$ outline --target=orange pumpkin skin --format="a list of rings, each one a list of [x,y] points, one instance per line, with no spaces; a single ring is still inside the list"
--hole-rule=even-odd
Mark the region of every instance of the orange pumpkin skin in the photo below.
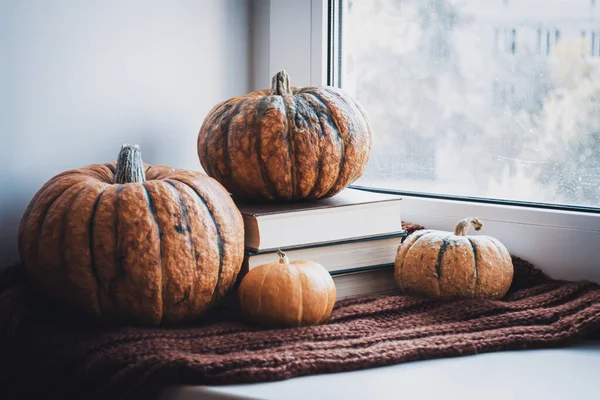
[[[308,261],[297,261],[290,263],[285,256],[278,262],[262,265],[250,270],[242,280],[238,292],[241,308],[246,315],[262,325],[274,327],[289,327],[319,324],[325,321],[329,316],[336,301],[336,290],[333,280],[327,270],[322,266],[316,263]]]
[[[152,325],[195,320],[219,300],[233,284],[239,272],[243,258],[243,224],[241,215],[227,192],[219,183],[204,174],[162,166],[149,166],[141,163],[141,157],[129,174],[146,182],[114,183],[116,173],[125,170],[113,162],[64,172],[48,181],[34,197],[23,215],[19,231],[19,247],[21,260],[33,285],[50,300],[73,312],[102,321]]]
[[[325,198],[336,194],[361,176],[370,156],[372,131],[367,115],[362,106],[335,87],[316,87],[290,88],[288,75],[283,71],[274,76],[272,89],[255,92],[225,101],[215,106],[205,118],[198,135],[198,152],[201,163],[206,173],[221,182],[235,197],[256,200],[268,200],[281,201]]]
[[[473,224],[478,231],[483,226],[480,220],[468,218],[458,223],[454,233],[429,230],[420,230],[413,233],[400,245],[395,262],[395,277],[400,289],[406,293],[444,299],[463,298],[483,298],[498,299],[503,297],[510,288],[514,271],[511,257],[505,246],[496,239],[488,236],[466,236],[469,224]]]

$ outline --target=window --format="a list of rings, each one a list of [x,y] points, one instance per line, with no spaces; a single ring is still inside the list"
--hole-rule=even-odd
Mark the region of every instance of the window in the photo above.
[[[583,22],[574,18],[563,24],[561,17],[581,10],[556,8],[560,0],[511,2],[468,0],[445,1],[431,0],[355,0],[351,10],[349,0],[270,0],[257,10],[261,29],[254,29],[254,51],[266,55],[254,58],[255,90],[268,87],[272,75],[285,67],[296,85],[342,85],[345,91],[359,98],[369,113],[375,129],[373,156],[363,178],[356,184],[369,186],[368,190],[399,190],[404,195],[403,214],[405,220],[419,223],[433,229],[452,230],[456,221],[467,216],[478,216],[486,222],[484,234],[499,238],[513,254],[526,258],[555,278],[600,280],[597,249],[600,238],[600,210],[597,203],[578,201],[539,205],[536,191],[559,187],[566,193],[570,188],[557,185],[583,165],[588,165],[587,176],[574,189],[587,196],[595,191],[593,168],[595,157],[593,132],[585,127],[593,126],[599,113],[591,111],[597,106],[595,68],[599,60],[590,58],[589,34],[599,26],[588,13]],[[470,29],[462,33],[463,18],[436,20],[426,13],[415,12],[415,5],[426,4],[417,11],[441,10],[448,5],[467,5],[479,12],[477,19],[468,19]],[[563,145],[563,149],[544,176],[533,175],[544,163],[519,154],[527,150],[539,155]],[[503,32],[517,30],[516,54],[497,48],[494,35],[509,39]],[[375,5],[377,13],[390,13],[388,20],[368,14],[353,28],[359,15],[355,6]],[[549,56],[545,54],[547,30],[555,40],[555,29],[560,29],[560,42],[553,45]],[[399,5],[408,16],[392,14],[391,5]],[[546,131],[528,123],[545,121]],[[487,76],[481,70],[490,67],[490,59],[495,63]],[[528,16],[515,22],[514,17],[525,12]],[[430,25],[427,31],[420,26],[426,22]],[[543,46],[538,45],[538,27]],[[580,138],[580,149],[572,138]]]
[[[554,29],[552,34],[552,30],[538,27],[537,30],[537,54],[543,54],[547,56],[551,55],[554,47],[559,43],[561,35],[560,29]]]
[[[584,57],[595,58],[600,57],[600,31],[590,30],[581,30],[581,40],[582,56]],[[589,41],[587,38],[589,35]],[[589,61],[595,61],[594,59]]]
[[[596,194],[596,169],[598,120],[598,58],[590,58],[590,33],[600,26],[589,12],[583,20],[573,17],[581,3],[571,9],[556,8],[561,0],[507,2],[506,8],[500,0],[351,0],[282,0],[266,0],[253,10],[255,23],[253,31],[253,59],[252,91],[269,87],[271,76],[283,68],[288,71],[295,86],[326,85],[342,86],[345,91],[358,98],[369,112],[375,131],[373,156],[363,177],[354,184],[373,190],[403,192],[403,219],[435,229],[452,230],[456,221],[467,216],[481,217],[486,223],[484,234],[499,238],[514,255],[526,258],[555,278],[600,280],[597,248],[600,241],[600,209],[593,199]],[[430,11],[441,11],[449,5],[479,12],[478,18],[449,18],[433,19]],[[355,22],[359,15],[355,6],[375,5],[378,17],[366,13],[363,21]],[[517,30],[516,53],[506,52],[509,36],[503,33]],[[552,47],[549,55],[545,55],[547,32],[551,31]],[[564,196],[541,205],[548,192]],[[403,7],[400,19],[391,5]],[[554,160],[540,156],[549,153],[556,154]],[[496,47],[499,40],[505,40],[502,48]],[[577,195],[563,200],[570,191]],[[514,19],[524,12],[528,18]],[[570,21],[564,22],[563,15],[569,15]],[[480,72],[490,67],[489,75]],[[556,30],[561,38],[556,44]],[[380,18],[388,12],[390,19]]]
[[[493,43],[495,43],[495,47],[497,52],[501,52],[509,54],[515,54],[517,47],[517,30],[513,28],[494,28],[494,36]]]
[[[587,3],[532,0],[515,2],[468,0],[346,0],[341,3],[343,49],[339,55],[341,87],[355,96],[369,113],[376,137],[371,160],[358,185],[430,194],[583,207],[600,208],[600,70],[598,65],[582,55],[581,46],[587,30],[592,57],[599,54],[600,40],[588,27],[592,21]]]
[[[516,50],[516,44],[517,36],[516,29],[512,29],[511,44],[511,53],[514,54],[515,54]]]

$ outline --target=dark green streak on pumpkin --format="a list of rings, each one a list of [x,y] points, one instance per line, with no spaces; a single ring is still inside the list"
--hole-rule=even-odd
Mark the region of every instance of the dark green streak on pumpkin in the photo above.
[[[195,255],[195,251],[194,244],[191,238],[191,224],[189,216],[189,212],[187,207],[179,190],[176,183],[172,180],[165,180],[166,183],[173,187],[178,198],[179,203],[181,211],[181,216],[184,221],[184,227],[180,224],[175,225],[174,227],[177,233],[182,234],[186,234],[186,241],[192,250],[192,256],[196,259]]]
[[[206,209],[214,225],[216,233],[217,233],[216,237],[218,249],[219,257],[219,261],[218,274],[215,287],[212,296],[209,306],[209,308],[213,305],[217,294],[219,285],[221,278],[223,266],[223,258],[224,248],[223,246],[224,240],[221,236],[219,226],[213,213],[209,207],[206,200],[193,186],[189,185],[185,182],[181,181],[177,179],[172,179],[178,182],[189,187],[196,195],[200,201]]]
[[[469,238],[467,238],[469,241],[471,245],[474,257],[474,265],[475,285],[475,289],[474,293],[475,297],[477,295],[478,285],[478,270],[477,251],[477,247],[475,243]]]
[[[180,234],[184,234],[185,236],[186,243],[191,252],[191,258],[196,263],[198,259],[197,256],[195,246],[192,239],[191,232],[191,226],[188,209],[183,199],[183,197],[177,186],[176,182],[172,180],[165,180],[166,183],[173,187],[175,193],[178,199],[181,212],[181,217],[185,226],[181,226],[181,224],[175,225],[175,230]],[[193,286],[185,289],[183,298],[175,303],[177,305],[188,301],[190,297]],[[195,271],[197,274],[197,263],[193,266]]]
[[[294,145],[294,141],[293,116],[290,115],[292,110],[290,106],[286,102],[290,99],[294,100],[294,96],[281,96],[284,114],[285,114],[286,124],[286,128],[283,130],[286,134],[286,138],[288,142],[288,153],[290,161],[290,170],[291,192],[291,198],[295,200],[296,194],[295,164]]]
[[[368,130],[363,132],[359,118],[359,114],[362,116],[358,106],[350,99],[335,88],[328,88],[328,92],[332,97],[336,98],[338,102],[347,113],[347,119],[351,122],[346,125],[348,135],[347,140],[356,144],[363,140],[361,136],[368,135]],[[348,177],[352,180],[359,178],[356,176],[357,170],[355,162],[352,174]],[[359,165],[366,161],[360,158]],[[366,126],[367,130],[368,126]]]
[[[47,215],[52,206],[66,193],[68,189],[73,186],[68,186],[62,190],[59,194],[57,194],[55,198],[49,201],[47,206],[40,221],[40,224],[38,228],[35,232],[35,240],[36,246],[34,246],[35,254],[33,258],[37,265],[38,257],[38,250],[40,235],[44,227]],[[61,231],[61,235],[59,244],[60,246],[63,239],[64,229]],[[65,213],[65,217],[66,215],[69,213]],[[61,254],[61,260],[63,259]]]
[[[22,263],[26,263],[26,257],[24,248],[25,246],[24,239],[27,229],[26,229],[28,218],[29,220],[29,215],[34,206],[37,202],[41,194],[38,192],[30,202],[25,210],[21,219],[18,231],[18,239],[17,241],[18,245],[19,257]]]
[[[437,263],[435,269],[436,267],[435,275],[438,281],[441,279],[441,268],[444,254],[447,248],[450,245],[450,241],[446,238],[444,238],[441,245],[439,250]]]
[[[162,259],[162,232],[160,228],[159,221],[154,207],[154,203],[150,195],[150,193],[145,185],[142,185],[144,189],[148,206],[149,211],[153,218],[156,225],[157,232],[157,236],[160,242],[160,256]]]
[[[262,118],[270,108],[271,102],[268,97],[264,97],[259,100],[255,110],[253,121],[255,131],[254,135],[255,139],[255,152],[259,168],[264,186],[270,198],[278,198],[277,191],[273,183],[270,179],[264,163],[261,156],[262,138],[262,129],[261,124]]]
[[[322,122],[321,117],[322,113],[316,107],[308,97],[304,97],[300,95],[296,97],[298,101],[301,99],[306,102],[306,103],[314,115],[319,124],[320,131],[322,137],[326,137],[325,128]],[[323,160],[324,155],[322,149],[319,149],[318,154],[319,156],[317,164],[317,176],[313,185],[309,192],[307,197],[310,198],[314,195],[314,192],[317,188],[322,176]]]
[[[330,118],[327,114],[327,110],[322,108],[325,106],[321,103],[313,96],[307,92],[299,95],[296,99],[302,99],[300,100],[305,101],[308,106],[313,113],[319,124],[320,128],[321,136],[326,138],[326,135],[322,120],[321,118],[327,118],[330,125],[333,125]]]
[[[219,174],[215,174],[213,167],[214,166],[213,157],[209,154],[209,150],[216,147],[212,142],[215,138],[214,126],[217,119],[219,120],[219,127],[222,128],[223,118],[225,117],[224,113],[228,112],[232,106],[230,101],[221,102],[220,106],[208,115],[201,128],[200,133],[204,132],[205,137],[204,140],[204,154],[200,158],[201,163],[207,174],[211,176],[219,177]],[[214,120],[210,121],[211,117],[219,115]],[[225,111],[221,110],[225,109]]]
[[[320,155],[317,164],[317,172],[318,170],[317,176],[313,185],[309,192],[308,196],[306,197],[310,198],[314,196],[314,192],[317,187],[318,183],[320,182],[322,173],[323,165],[323,154],[320,153]]]
[[[154,205],[154,201],[152,199],[149,191],[145,183],[142,186],[144,190],[147,203],[148,203],[148,209],[153,218],[156,227],[157,237],[159,241],[159,253],[158,262],[160,266],[161,276],[161,320],[163,316],[165,311],[164,301],[165,283],[165,274],[162,255],[163,254],[163,250],[162,233],[159,222]]]
[[[61,181],[53,181],[55,182],[45,184],[34,196],[30,201],[23,214],[20,222],[19,231],[18,242],[21,262],[25,262],[25,259],[22,248],[23,242],[23,237],[26,231],[25,226],[30,214],[32,210],[39,200],[49,189]],[[44,211],[44,215],[43,217],[45,220],[45,215],[47,211],[47,207]]]
[[[303,131],[302,127],[306,127],[308,126],[305,115],[309,114],[311,110],[311,106],[307,106],[307,103],[305,99],[301,97],[294,97],[296,106],[295,108],[294,121],[294,128],[300,130],[298,131]]]
[[[152,180],[160,180],[164,179],[170,174],[173,172],[171,169],[165,169],[167,170],[163,170],[154,176]]]
[[[307,91],[302,93],[313,97],[317,102],[321,104],[324,110],[321,114],[322,116],[326,116],[330,125],[337,136],[340,149],[340,157],[338,171],[338,175],[332,184],[327,190],[324,197],[328,197],[329,193],[336,188],[338,182],[342,175],[343,169],[345,165],[345,157],[346,159],[345,150],[345,141],[342,136],[341,131],[337,122],[337,119],[333,116],[331,108],[328,105],[325,99],[319,94],[313,91],[309,92]]]
[[[94,237],[95,217],[99,203],[104,192],[104,187],[97,196],[92,207],[91,214],[89,221],[88,230],[88,234],[90,257],[90,268],[95,280],[96,280],[97,286],[96,294],[98,305],[99,314],[102,315],[102,307],[100,297],[100,295],[102,284],[97,271],[95,263],[94,241]]]
[[[361,128],[360,135],[364,141],[366,136],[370,143],[372,139],[372,128],[368,117],[365,110],[360,103],[354,101],[350,98],[347,98],[346,101],[351,103],[358,111],[364,123],[365,132]],[[364,152],[364,157],[361,161],[361,164],[366,165],[370,156],[370,152]],[[355,115],[359,127],[362,126],[360,119],[357,114]],[[355,179],[358,179],[360,176],[360,169],[356,171],[359,175],[355,175]]]
[[[301,141],[309,142],[311,133],[310,128],[311,124],[307,123],[305,116],[310,114],[311,109],[301,97],[294,97],[295,105],[293,120],[294,137],[298,137],[304,139]],[[296,168],[295,171],[296,174],[295,179],[296,184],[295,187],[298,191],[301,189],[301,183],[305,181],[305,168]],[[299,164],[302,165],[306,163],[302,159],[302,155],[294,149],[294,165],[300,157],[300,161]],[[296,193],[297,196],[304,197],[301,193]]]
[[[339,130],[337,124],[332,115],[329,107],[326,103],[324,99],[318,94],[314,92],[310,92],[306,91],[301,93],[308,98],[312,98],[320,107],[319,111],[319,115],[325,119],[328,124],[336,134],[337,139],[343,143],[343,139]],[[324,130],[322,135],[325,135]]]
[[[60,254],[59,258],[61,265],[63,269],[63,273],[67,276],[65,271],[67,263],[66,262],[66,236],[68,217],[71,214],[67,211],[63,214],[59,243],[59,248]],[[70,200],[66,210],[71,210],[77,199],[80,195],[87,187],[85,185],[74,194]],[[75,262],[79,262],[76,259]]]
[[[242,106],[246,101],[245,99],[240,101],[234,106],[228,104],[222,113],[221,121],[220,119],[219,123],[221,130],[221,139],[223,147],[223,160],[225,168],[223,178],[229,179],[231,176],[231,164],[229,151],[229,147],[228,143],[233,120],[239,113]],[[209,147],[207,146],[207,152]]]
[[[113,174],[113,176],[116,172],[115,166],[110,163],[107,163],[103,165],[106,166]]]
[[[67,190],[71,186],[67,186],[61,191],[52,199],[48,203],[46,207],[43,212],[43,215],[40,221],[39,225],[36,230],[34,230],[35,239],[32,242],[36,244],[33,247],[33,251],[34,253],[32,257],[36,266],[38,263],[39,243],[41,231],[42,231],[44,223],[46,219],[47,214],[50,209],[62,196]],[[45,190],[47,191],[51,189],[54,185],[52,185]],[[21,262],[26,262],[22,257]],[[55,183],[59,185],[59,182]],[[24,237],[25,235],[25,229],[24,231]]]
[[[119,210],[119,196],[123,189],[123,185],[118,184],[115,192],[114,215],[113,227],[114,247],[114,258],[115,266],[118,273],[119,269],[123,269],[122,261],[120,260],[119,253],[119,230],[118,226],[119,216],[118,214]],[[118,310],[119,306],[115,291],[114,290],[114,281],[117,277],[113,277],[108,283],[108,291],[113,305],[113,309]]]
[[[174,303],[175,305],[179,305],[183,303],[188,301],[190,297],[191,288],[188,288],[184,290],[184,295],[183,293],[182,299],[179,300]]]
[[[352,122],[351,126],[352,125],[355,129],[350,129],[350,126],[348,126],[348,132],[349,136],[353,136],[357,133],[356,129],[359,129],[361,124],[357,121],[358,113],[362,118],[362,114],[357,106],[347,97],[343,95],[340,91],[333,88],[329,88],[328,93],[338,101],[338,104],[342,106],[341,108],[345,109],[349,118]],[[361,133],[361,130],[357,131]],[[357,113],[354,109],[356,109]]]
[[[119,184],[116,190],[115,199],[115,234],[116,244],[115,251],[116,259],[117,273],[121,276],[125,276],[126,272],[124,268],[125,255],[121,255],[121,251],[120,246],[118,222],[119,222],[119,197],[123,189],[123,185]]]

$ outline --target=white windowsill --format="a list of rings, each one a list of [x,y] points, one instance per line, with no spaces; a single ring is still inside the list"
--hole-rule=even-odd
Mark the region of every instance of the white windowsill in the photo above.
[[[600,363],[600,342],[589,342],[572,347],[555,349],[508,351],[453,358],[414,362],[350,372],[309,376],[267,383],[219,386],[183,386],[169,389],[163,393],[162,400],[235,399],[358,399],[415,399],[424,400],[453,399],[474,400],[478,399],[501,400],[543,399],[548,400],[579,399],[595,399],[600,391],[600,382],[597,378],[597,368]]]

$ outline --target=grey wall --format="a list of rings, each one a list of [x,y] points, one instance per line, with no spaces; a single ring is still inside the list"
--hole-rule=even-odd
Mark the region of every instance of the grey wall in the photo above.
[[[22,213],[30,199],[45,181],[63,170],[114,160],[122,143],[140,143],[145,161],[152,164],[159,163],[181,168],[201,170],[195,148],[198,129],[210,108],[221,100],[248,92],[249,86],[249,16],[247,0],[0,0],[0,267],[17,261],[17,228]]]
[[[270,67],[270,16],[271,0],[250,0],[249,11],[249,17],[251,33],[250,40],[250,63],[249,67],[250,75],[250,88],[252,91],[270,88],[271,84]],[[290,33],[286,38],[294,36]],[[281,2],[284,0],[276,0],[275,1]]]

